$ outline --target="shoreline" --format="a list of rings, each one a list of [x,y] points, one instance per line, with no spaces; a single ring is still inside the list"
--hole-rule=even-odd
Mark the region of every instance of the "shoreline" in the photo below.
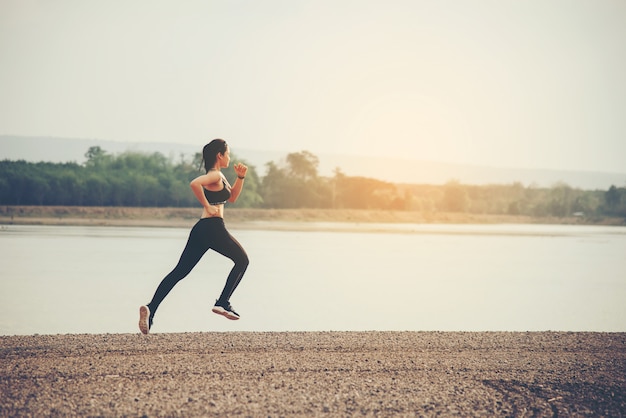
[[[505,215],[489,215],[460,213],[360,210],[328,209],[249,209],[229,208],[224,219],[232,229],[285,229],[308,230],[317,229],[319,225],[346,224],[358,225],[368,229],[367,225],[382,224],[537,224],[625,226],[626,220],[619,218],[588,219],[577,217],[556,218],[552,217],[536,217]],[[202,212],[196,208],[150,208],[116,207],[26,206],[0,206],[0,225],[102,226],[147,227],[190,227],[196,222]]]
[[[550,332],[216,332],[165,334],[83,334],[16,336],[0,337],[0,416],[353,416],[611,416],[624,416],[626,410],[626,333]]]

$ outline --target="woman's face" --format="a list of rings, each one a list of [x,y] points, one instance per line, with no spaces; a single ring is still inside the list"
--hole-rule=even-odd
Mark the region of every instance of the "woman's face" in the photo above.
[[[222,154],[218,154],[218,158],[220,162],[220,167],[222,168],[226,168],[229,166],[230,160],[230,149],[228,145],[227,144],[226,151]]]

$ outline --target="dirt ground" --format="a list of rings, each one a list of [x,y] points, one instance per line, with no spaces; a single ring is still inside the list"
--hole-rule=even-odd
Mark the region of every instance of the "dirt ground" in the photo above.
[[[334,332],[208,333],[150,334],[0,336],[0,416],[270,416],[595,416],[618,417],[626,415],[626,333],[500,332]]]
[[[591,219],[576,217],[558,218],[437,212],[362,210],[338,209],[250,209],[228,208],[225,216],[228,227],[239,228],[280,228],[293,229],[295,224],[297,228],[307,229],[318,227],[313,223],[336,223],[371,224],[375,223],[446,224],[587,224],[600,225],[624,225],[624,219],[613,218]],[[112,226],[191,227],[201,214],[201,210],[197,208],[147,208],[113,207],[27,206],[0,206],[0,225],[53,225]]]

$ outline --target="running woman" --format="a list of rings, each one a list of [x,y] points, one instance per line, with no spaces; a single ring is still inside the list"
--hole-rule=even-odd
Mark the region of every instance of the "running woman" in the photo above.
[[[226,230],[224,222],[224,203],[234,203],[241,193],[248,167],[240,163],[233,165],[238,178],[232,187],[221,171],[222,168],[228,168],[230,161],[230,150],[228,145],[223,139],[215,139],[203,147],[203,158],[206,174],[200,176],[191,181],[190,186],[195,196],[203,207],[202,217],[192,228],[186,245],[176,267],[161,281],[150,303],[140,307],[139,329],[144,334],[148,334],[152,326],[154,316],[160,304],[177,283],[188,275],[206,252],[211,249],[232,260],[234,265],[228,276],[222,292],[212,309],[213,312],[232,320],[238,320],[240,316],[229,303],[230,298],[240,282],[249,264],[248,256],[236,239]]]

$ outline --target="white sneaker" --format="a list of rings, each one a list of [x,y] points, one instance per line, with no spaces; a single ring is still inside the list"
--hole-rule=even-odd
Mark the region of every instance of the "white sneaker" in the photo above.
[[[148,307],[144,305],[140,307],[139,312],[140,316],[139,321],[139,328],[141,332],[146,336],[149,332],[150,328],[152,324],[152,320],[150,317],[150,311]]]
[[[216,301],[216,305],[212,308],[212,312],[222,315],[231,320],[236,320],[240,319],[240,315],[236,312],[234,310],[229,302],[223,303]]]

